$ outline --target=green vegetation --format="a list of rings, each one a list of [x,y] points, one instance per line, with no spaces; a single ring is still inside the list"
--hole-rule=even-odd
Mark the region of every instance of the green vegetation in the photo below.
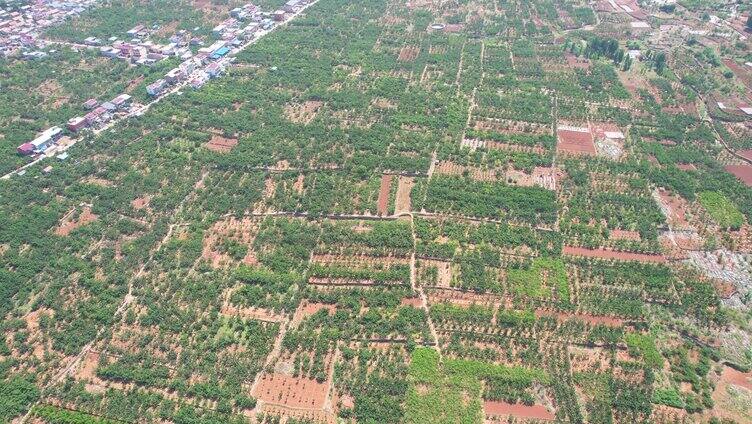
[[[715,222],[721,227],[725,229],[731,229],[738,230],[744,222],[744,217],[732,202],[731,202],[721,193],[705,191],[699,194],[698,198],[703,207],[705,208]]]

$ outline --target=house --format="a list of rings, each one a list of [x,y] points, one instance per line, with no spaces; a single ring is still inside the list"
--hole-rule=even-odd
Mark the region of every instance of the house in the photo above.
[[[175,68],[171,70],[165,75],[165,78],[166,82],[170,84],[174,84],[184,79],[185,75],[181,69],[179,68]]]
[[[109,102],[113,104],[118,108],[116,109],[120,109],[125,108],[129,106],[131,100],[131,96],[127,94],[120,94],[112,100]]]
[[[92,110],[93,109],[98,105],[98,101],[97,100],[92,98],[92,99],[87,100],[83,105],[84,109],[88,110]]]
[[[147,86],[147,93],[152,96],[156,96],[161,93],[164,89],[166,87],[167,83],[164,79],[160,79]]]
[[[224,46],[212,52],[211,58],[215,60],[225,56],[230,52],[230,48],[226,46]]]
[[[101,116],[105,113],[106,113],[106,109],[101,106],[100,106],[95,109],[87,114],[84,117],[89,125],[91,125],[100,119]]]
[[[300,0],[289,0],[284,4],[283,9],[284,11],[289,13],[293,13],[299,10],[302,6]]]
[[[113,47],[101,47],[100,50],[101,55],[107,57],[112,58],[116,58],[123,53],[122,52],[122,51],[117,49]]]
[[[216,77],[220,75],[223,71],[224,70],[222,66],[218,63],[212,63],[206,67],[206,72],[211,78]]]
[[[33,152],[37,153],[41,153],[45,150],[62,136],[63,130],[59,127],[55,126],[46,130],[35,139],[30,142],[33,147]]]
[[[118,109],[116,105],[110,102],[106,102],[101,105],[102,109],[103,107],[107,112],[111,113],[115,112]]]
[[[82,129],[89,125],[85,117],[74,117],[68,121],[67,126],[68,129],[73,132],[77,132]]]
[[[145,26],[139,24],[127,32],[128,35],[130,36],[134,36],[140,33],[145,30]]]
[[[285,11],[283,10],[276,10],[273,14],[272,13],[274,21],[280,22],[285,20]]]
[[[193,73],[199,64],[194,60],[189,59],[181,63],[179,66],[181,70],[185,75],[189,75]]]
[[[34,151],[34,147],[31,143],[27,142],[17,147],[17,152],[22,155],[25,156],[31,155]]]

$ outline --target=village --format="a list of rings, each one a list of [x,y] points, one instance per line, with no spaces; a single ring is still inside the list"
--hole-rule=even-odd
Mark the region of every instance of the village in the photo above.
[[[79,15],[95,4],[97,0],[71,0],[67,1],[52,1],[36,2],[16,8],[9,6],[5,8],[0,7],[0,58],[11,56],[17,54],[23,50],[34,49],[37,45],[42,31],[53,25],[58,24],[68,19]],[[30,58],[45,57],[45,53],[37,51],[33,52],[23,51],[24,56]]]
[[[251,3],[231,10],[230,17],[214,28],[212,32],[218,40],[205,47],[197,47],[204,41],[188,35],[187,31],[181,31],[171,37],[168,45],[159,45],[143,38],[149,37],[149,31],[145,25],[138,25],[127,32],[134,37],[130,42],[113,41],[111,46],[99,46],[101,41],[92,37],[87,40],[87,48],[98,48],[102,56],[118,60],[125,60],[134,66],[151,64],[169,57],[178,57],[182,62],[145,88],[153,102],[188,85],[197,90],[211,79],[219,77],[232,63],[234,55],[272,30],[278,25],[290,19],[312,2],[308,0],[288,0],[282,9],[271,12],[264,12],[257,6]],[[108,101],[91,98],[81,106],[89,112],[84,115],[73,117],[64,125],[53,126],[45,130],[35,138],[17,146],[18,155],[33,157],[34,161],[15,171],[22,175],[28,166],[42,159],[55,156],[60,160],[68,159],[68,150],[85,129],[98,133],[121,119],[142,114],[149,106],[132,102],[132,96],[123,93]],[[190,50],[191,45],[198,48],[195,54]],[[48,172],[53,168],[49,164],[44,171]]]

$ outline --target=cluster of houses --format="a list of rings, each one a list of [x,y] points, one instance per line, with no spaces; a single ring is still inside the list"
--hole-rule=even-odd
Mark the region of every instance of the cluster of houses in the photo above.
[[[177,67],[172,69],[166,73],[164,77],[147,86],[146,89],[147,93],[152,96],[158,96],[163,93],[170,87],[175,85],[181,82],[188,81],[193,88],[199,88],[205,84],[210,78],[214,78],[223,73],[230,61],[226,56],[230,49],[224,46],[217,48],[213,53],[202,52],[183,62]]]
[[[228,56],[230,52],[256,37],[260,31],[270,30],[275,24],[275,20],[284,20],[288,13],[295,13],[308,4],[310,0],[288,0],[283,9],[273,13],[262,12],[258,6],[250,3],[231,10],[230,17],[215,27],[212,32],[219,39],[211,45],[199,48],[195,55],[180,57],[184,60],[179,66],[169,71],[165,76],[146,87],[147,93],[152,96],[158,96],[177,84],[183,82],[187,82],[194,88],[201,88],[209,79],[217,77],[223,73],[231,60]]]
[[[6,3],[0,2],[0,58],[16,54],[23,49],[32,49],[36,47],[38,37],[43,30],[70,17],[78,15],[94,4],[96,0],[76,0],[56,1],[35,1],[19,7],[11,6],[11,2]],[[29,58],[43,57],[40,53],[23,56]]]
[[[141,41],[150,34],[144,25],[138,25],[127,32],[128,36],[135,37],[127,41],[120,40],[116,37],[111,37],[108,41],[109,45],[100,47],[101,54],[107,57],[126,60],[133,64],[140,65],[150,65],[169,57],[177,57],[183,60],[189,59],[193,55],[190,47],[203,45],[203,40],[197,37],[193,37],[188,31],[182,30],[170,37],[170,42],[164,45],[157,44],[149,40]],[[91,37],[85,40],[86,45],[97,46],[102,44],[101,40]]]
[[[89,99],[82,106],[89,111],[86,115],[73,118],[68,121],[66,127],[70,132],[75,133],[85,128],[91,127],[103,124],[111,120],[118,112],[127,112],[131,104],[131,97],[127,94],[121,94],[111,100],[100,104],[96,99]],[[58,126],[55,126],[46,130],[33,140],[18,146],[17,151],[20,154],[26,156],[44,153],[48,153],[55,148],[58,142],[63,136],[64,130]]]

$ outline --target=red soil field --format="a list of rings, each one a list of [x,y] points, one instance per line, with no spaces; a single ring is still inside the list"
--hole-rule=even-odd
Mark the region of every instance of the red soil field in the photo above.
[[[752,187],[752,166],[748,165],[729,165],[725,167],[726,171],[727,171],[734,175],[744,183],[748,186]]]
[[[315,380],[304,378],[297,378],[278,374],[266,375],[262,376],[254,392],[252,395],[263,402],[295,408],[316,409],[322,409],[329,389],[329,383],[319,383]]]
[[[398,60],[404,62],[412,62],[417,58],[420,53],[420,47],[414,47],[406,46],[401,49],[399,55]]]
[[[639,232],[634,231],[622,230],[612,230],[610,233],[609,238],[613,240],[627,240],[640,241],[641,239]]]
[[[587,323],[595,325],[599,324],[611,327],[619,327],[623,326],[624,322],[622,319],[605,316],[596,316],[585,314],[569,313],[554,311],[535,310],[536,317],[555,317],[560,321],[564,321],[578,319]]]
[[[407,298],[403,298],[401,301],[401,305],[404,306],[411,306],[417,308],[421,308],[422,306],[422,299],[418,297],[409,297]]]
[[[752,160],[752,149],[747,150],[737,151],[737,154],[749,160]]]
[[[313,315],[319,311],[325,309],[329,311],[329,314],[332,314],[336,312],[336,306],[334,305],[319,303],[310,303],[305,299],[298,308],[295,313],[293,319],[293,323],[299,323],[305,318]]]
[[[215,152],[222,153],[226,153],[230,151],[234,147],[238,144],[237,139],[233,139],[221,137],[217,135],[214,135],[211,140],[207,143],[205,145],[206,148]]]
[[[730,367],[724,367],[721,377],[722,382],[727,384],[731,384],[745,388],[752,391],[752,373],[744,373],[740,371],[734,369]]]
[[[66,217],[59,227],[55,230],[55,234],[61,236],[66,236],[74,230],[79,227],[85,225],[89,223],[97,220],[98,216],[92,213],[90,207],[85,207],[81,213],[76,221],[69,220],[69,217]]]
[[[638,253],[622,252],[604,249],[589,249],[580,247],[566,246],[563,249],[563,254],[574,256],[578,256],[594,258],[623,260],[628,261],[649,262],[662,263],[666,261],[665,257],[661,255],[642,254]]]
[[[663,189],[659,189],[658,192],[661,202],[668,210],[668,219],[670,224],[681,227],[687,227],[689,223],[685,214],[685,210],[689,208],[688,202],[684,199],[677,195],[673,195],[669,192]]]
[[[557,131],[558,138],[557,151],[564,153],[595,155],[596,151],[591,132],[586,129],[578,130],[573,127],[560,127]]]
[[[556,417],[542,405],[537,405],[529,406],[522,404],[511,404],[500,401],[484,401],[484,411],[486,415],[510,415],[524,419],[533,419],[553,421]]]
[[[681,170],[688,171],[694,171],[698,169],[691,163],[689,164],[680,163],[675,165]]]
[[[392,178],[393,176],[389,174],[384,174],[386,175],[382,175],[380,188],[377,205],[377,211],[378,215],[385,216],[388,212],[388,207],[390,190]]]

